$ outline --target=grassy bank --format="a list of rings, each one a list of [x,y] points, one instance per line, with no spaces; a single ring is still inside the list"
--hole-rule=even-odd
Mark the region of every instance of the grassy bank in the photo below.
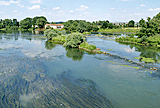
[[[128,37],[122,37],[114,39],[118,42],[127,43],[129,43],[139,45],[152,46],[156,47],[160,47],[160,35],[157,35],[153,37],[148,37],[144,36],[140,38],[131,37],[127,36]]]
[[[124,29],[99,29],[98,32],[102,32],[115,33],[135,33],[139,31],[139,29],[137,28],[126,28]]]

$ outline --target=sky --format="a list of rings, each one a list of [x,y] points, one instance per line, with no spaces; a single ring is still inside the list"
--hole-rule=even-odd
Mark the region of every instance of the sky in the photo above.
[[[15,18],[19,21],[27,17],[31,17],[32,18],[36,16],[44,16],[47,18],[48,22],[55,22],[71,20],[84,20],[92,22],[93,21],[105,20],[109,20],[111,22],[127,22],[133,19],[136,23],[137,22],[142,18],[146,20],[148,16],[149,17],[152,17],[151,18],[160,12],[160,0],[0,0],[0,19],[7,19],[7,18],[11,19]]]

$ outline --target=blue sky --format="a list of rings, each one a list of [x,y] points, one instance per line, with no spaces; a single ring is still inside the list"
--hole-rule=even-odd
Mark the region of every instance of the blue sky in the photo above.
[[[49,22],[64,21],[71,20],[69,19],[76,20],[80,20],[93,21],[104,20],[108,20],[111,22],[127,22],[131,20],[131,19],[137,22],[138,21],[142,18],[146,20],[147,17],[151,17],[151,18],[160,12],[160,0],[0,0],[0,19],[5,19],[7,18],[11,19],[15,18],[19,21],[27,17],[44,16],[48,19]]]

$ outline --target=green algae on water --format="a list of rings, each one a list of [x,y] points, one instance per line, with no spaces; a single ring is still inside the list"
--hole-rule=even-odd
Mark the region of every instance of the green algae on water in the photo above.
[[[134,59],[140,59],[140,57],[134,57]]]

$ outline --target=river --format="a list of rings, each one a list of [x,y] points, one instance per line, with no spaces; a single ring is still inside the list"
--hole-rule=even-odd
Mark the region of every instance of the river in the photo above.
[[[120,44],[114,41],[114,38],[106,37],[97,37],[91,34],[91,37],[87,37],[87,43],[95,45],[103,51],[110,53],[106,55],[102,54],[93,54],[77,49],[67,49],[62,46],[64,45],[49,43],[46,39],[42,38],[35,34],[31,33],[24,33],[19,32],[15,33],[0,33],[0,83],[0,107],[4,108],[11,107],[26,107],[30,108],[39,107],[97,107],[105,108],[107,107],[111,108],[113,107],[122,108],[160,108],[160,72],[155,70],[150,70],[151,67],[157,67],[159,70],[159,63],[149,63],[147,64],[135,58],[141,56],[146,56],[153,57],[159,59],[159,51],[151,51],[147,49],[141,48],[135,46]],[[146,67],[141,67],[144,65]]]

